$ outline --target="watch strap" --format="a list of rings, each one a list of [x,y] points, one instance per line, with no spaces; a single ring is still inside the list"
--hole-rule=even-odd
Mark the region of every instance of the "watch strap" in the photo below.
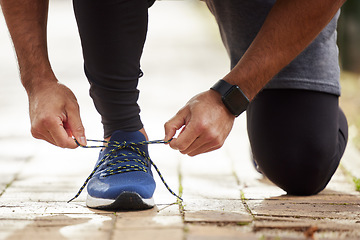
[[[211,89],[216,91],[220,93],[221,95],[222,96],[223,96],[231,89],[233,85],[221,79],[212,86]]]
[[[249,100],[247,97],[241,90],[237,85],[233,85],[221,79],[210,88],[220,93],[222,98],[222,101],[229,111],[236,117],[246,110],[249,104]]]

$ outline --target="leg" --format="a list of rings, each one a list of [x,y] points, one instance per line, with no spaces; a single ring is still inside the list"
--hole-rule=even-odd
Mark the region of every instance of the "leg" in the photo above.
[[[101,151],[94,171],[86,183],[88,195],[86,203],[88,207],[95,208],[117,210],[137,210],[150,208],[154,206],[153,195],[156,185],[151,172],[151,165],[148,160],[148,152],[147,145],[136,146],[136,142],[144,142],[146,137],[139,115],[140,110],[137,103],[139,92],[137,88],[138,79],[142,73],[140,69],[140,60],[146,36],[148,17],[147,11],[148,7],[154,1],[142,0],[74,0],[74,8],[79,30],[83,50],[85,73],[91,85],[90,94],[94,101],[96,108],[101,115],[104,128],[104,137],[117,144],[122,143],[121,147],[110,144]],[[129,146],[130,142],[135,144]]]
[[[137,103],[139,92],[137,88],[138,79],[141,74],[140,65],[140,60],[146,36],[148,17],[147,12],[149,4],[147,0],[134,0],[130,1],[122,0],[96,0],[92,1],[80,0],[74,0],[74,8],[82,44],[84,58],[85,72],[91,85],[90,94],[94,101],[96,108],[102,117],[102,122],[104,126],[104,136],[109,137],[115,130],[136,131],[142,129],[142,124],[139,115],[140,109]]]
[[[259,167],[265,176],[289,194],[300,195],[309,195],[318,193],[325,188],[338,166],[346,147],[348,132],[347,120],[343,112],[339,109],[337,96],[331,94],[304,90],[275,89],[271,90],[263,90],[250,105],[247,112],[248,132],[253,154]]]
[[[254,156],[260,169],[269,179],[289,193],[304,195],[317,193],[325,187],[335,171],[346,146],[347,138],[347,125],[345,116],[339,109],[337,96],[340,92],[338,80],[339,76],[338,57],[336,49],[336,27],[337,15],[319,35],[307,49],[271,80],[264,90],[260,93],[250,105],[247,112],[249,138]],[[257,34],[270,10],[276,1],[244,1],[228,0],[224,1],[206,0],[207,5],[217,20],[222,38],[231,60],[231,67],[235,66],[241,58]]]

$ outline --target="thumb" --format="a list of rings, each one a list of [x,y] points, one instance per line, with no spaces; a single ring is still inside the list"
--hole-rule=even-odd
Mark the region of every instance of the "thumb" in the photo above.
[[[68,126],[73,136],[78,142],[80,145],[85,146],[87,145],[85,134],[85,130],[84,128],[81,120],[79,111],[74,111],[72,112],[68,112]]]
[[[168,121],[166,122],[164,126],[165,132],[165,136],[164,140],[167,141],[168,141],[175,136],[177,130],[181,129],[185,124],[186,126],[186,120],[189,114],[189,112],[186,108],[182,108],[184,109],[179,110],[177,114]]]

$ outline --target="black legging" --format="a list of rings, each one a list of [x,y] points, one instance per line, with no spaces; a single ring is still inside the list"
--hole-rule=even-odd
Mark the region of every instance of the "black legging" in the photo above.
[[[298,195],[308,195],[315,194],[324,189],[337,168],[347,145],[348,129],[346,117],[339,108],[337,95],[305,90],[274,89],[274,90],[267,89],[262,91],[249,106],[247,113],[248,134],[254,158],[263,174],[289,194]]]
[[[153,2],[153,0],[73,0],[74,9],[80,35],[83,51],[85,73],[91,85],[90,90],[90,94],[93,99],[96,109],[101,115],[104,128],[104,137],[108,137],[116,130],[136,131],[142,128],[142,123],[139,115],[140,109],[137,103],[139,92],[137,89],[138,79],[142,74],[140,67],[140,60],[147,32],[148,16],[148,8]]]

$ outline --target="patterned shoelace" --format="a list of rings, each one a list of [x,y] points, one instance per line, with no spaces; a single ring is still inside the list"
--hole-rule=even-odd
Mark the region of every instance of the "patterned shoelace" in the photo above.
[[[149,167],[148,162],[153,166],[165,186],[170,193],[182,201],[182,198],[177,195],[167,184],[158,168],[155,164],[146,153],[136,146],[154,144],[165,144],[170,142],[171,140],[167,141],[161,140],[150,141],[130,142],[107,141],[87,139],[87,142],[95,142],[105,144],[105,146],[101,145],[83,146],[76,140],[77,145],[83,148],[96,148],[111,147],[112,149],[106,154],[104,156],[95,167],[82,186],[74,197],[68,201],[68,203],[72,201],[78,197],[86,186],[97,170],[100,166],[106,162],[108,165],[112,165],[114,166],[118,163],[123,163],[131,161],[134,161],[140,164],[127,165],[118,167],[114,169],[108,169],[104,171],[101,176],[106,177],[111,175],[124,173],[126,172],[139,171],[148,172],[144,166]],[[119,156],[128,156],[132,157],[131,159],[117,160],[114,162],[110,161],[115,158]],[[117,150],[118,151],[122,149],[130,149],[133,153],[122,154],[124,153],[117,154]],[[141,160],[143,157],[145,161]]]

